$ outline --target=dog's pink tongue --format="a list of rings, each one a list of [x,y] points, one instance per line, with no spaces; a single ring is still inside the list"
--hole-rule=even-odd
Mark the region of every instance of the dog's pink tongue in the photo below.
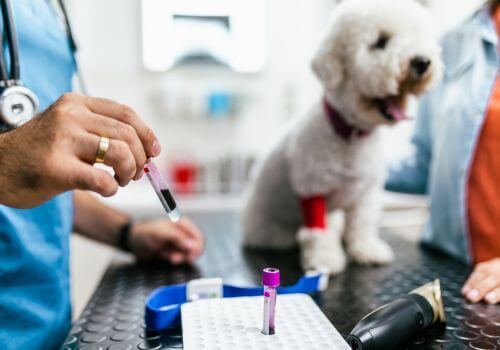
[[[408,119],[412,119],[410,117],[405,114],[405,112],[400,106],[397,100],[398,99],[394,97],[390,97],[385,100],[388,110],[394,119],[395,121],[399,121]]]

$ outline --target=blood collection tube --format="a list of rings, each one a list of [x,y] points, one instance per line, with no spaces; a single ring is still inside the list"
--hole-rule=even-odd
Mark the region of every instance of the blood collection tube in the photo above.
[[[148,161],[144,167],[144,171],[165,210],[172,221],[175,222],[179,220],[181,216],[180,210],[179,210],[170,190],[169,190],[163,177],[160,172],[156,166],[152,161]]]
[[[263,328],[262,333],[266,335],[270,335],[275,334],[275,309],[277,292],[277,288],[280,284],[280,273],[279,269],[275,268],[264,268],[262,275],[262,283],[264,287],[264,313]]]

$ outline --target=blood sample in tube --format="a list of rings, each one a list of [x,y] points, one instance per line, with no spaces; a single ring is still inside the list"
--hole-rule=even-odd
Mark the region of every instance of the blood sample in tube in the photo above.
[[[174,198],[163,177],[160,172],[156,166],[153,162],[149,161],[144,167],[144,171],[151,184],[159,199],[162,205],[170,219],[175,222],[181,218],[181,214],[178,208]]]

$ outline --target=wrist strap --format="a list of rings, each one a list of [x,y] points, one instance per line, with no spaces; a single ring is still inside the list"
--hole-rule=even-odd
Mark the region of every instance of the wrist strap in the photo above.
[[[117,247],[122,250],[126,252],[130,252],[130,234],[133,223],[132,219],[122,226],[119,230],[118,234]]]

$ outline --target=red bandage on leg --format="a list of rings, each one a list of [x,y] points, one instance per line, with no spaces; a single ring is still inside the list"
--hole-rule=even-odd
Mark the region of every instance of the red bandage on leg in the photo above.
[[[326,198],[322,195],[318,195],[305,198],[299,198],[300,203],[302,211],[304,223],[305,227],[309,228],[313,228],[326,229]]]

